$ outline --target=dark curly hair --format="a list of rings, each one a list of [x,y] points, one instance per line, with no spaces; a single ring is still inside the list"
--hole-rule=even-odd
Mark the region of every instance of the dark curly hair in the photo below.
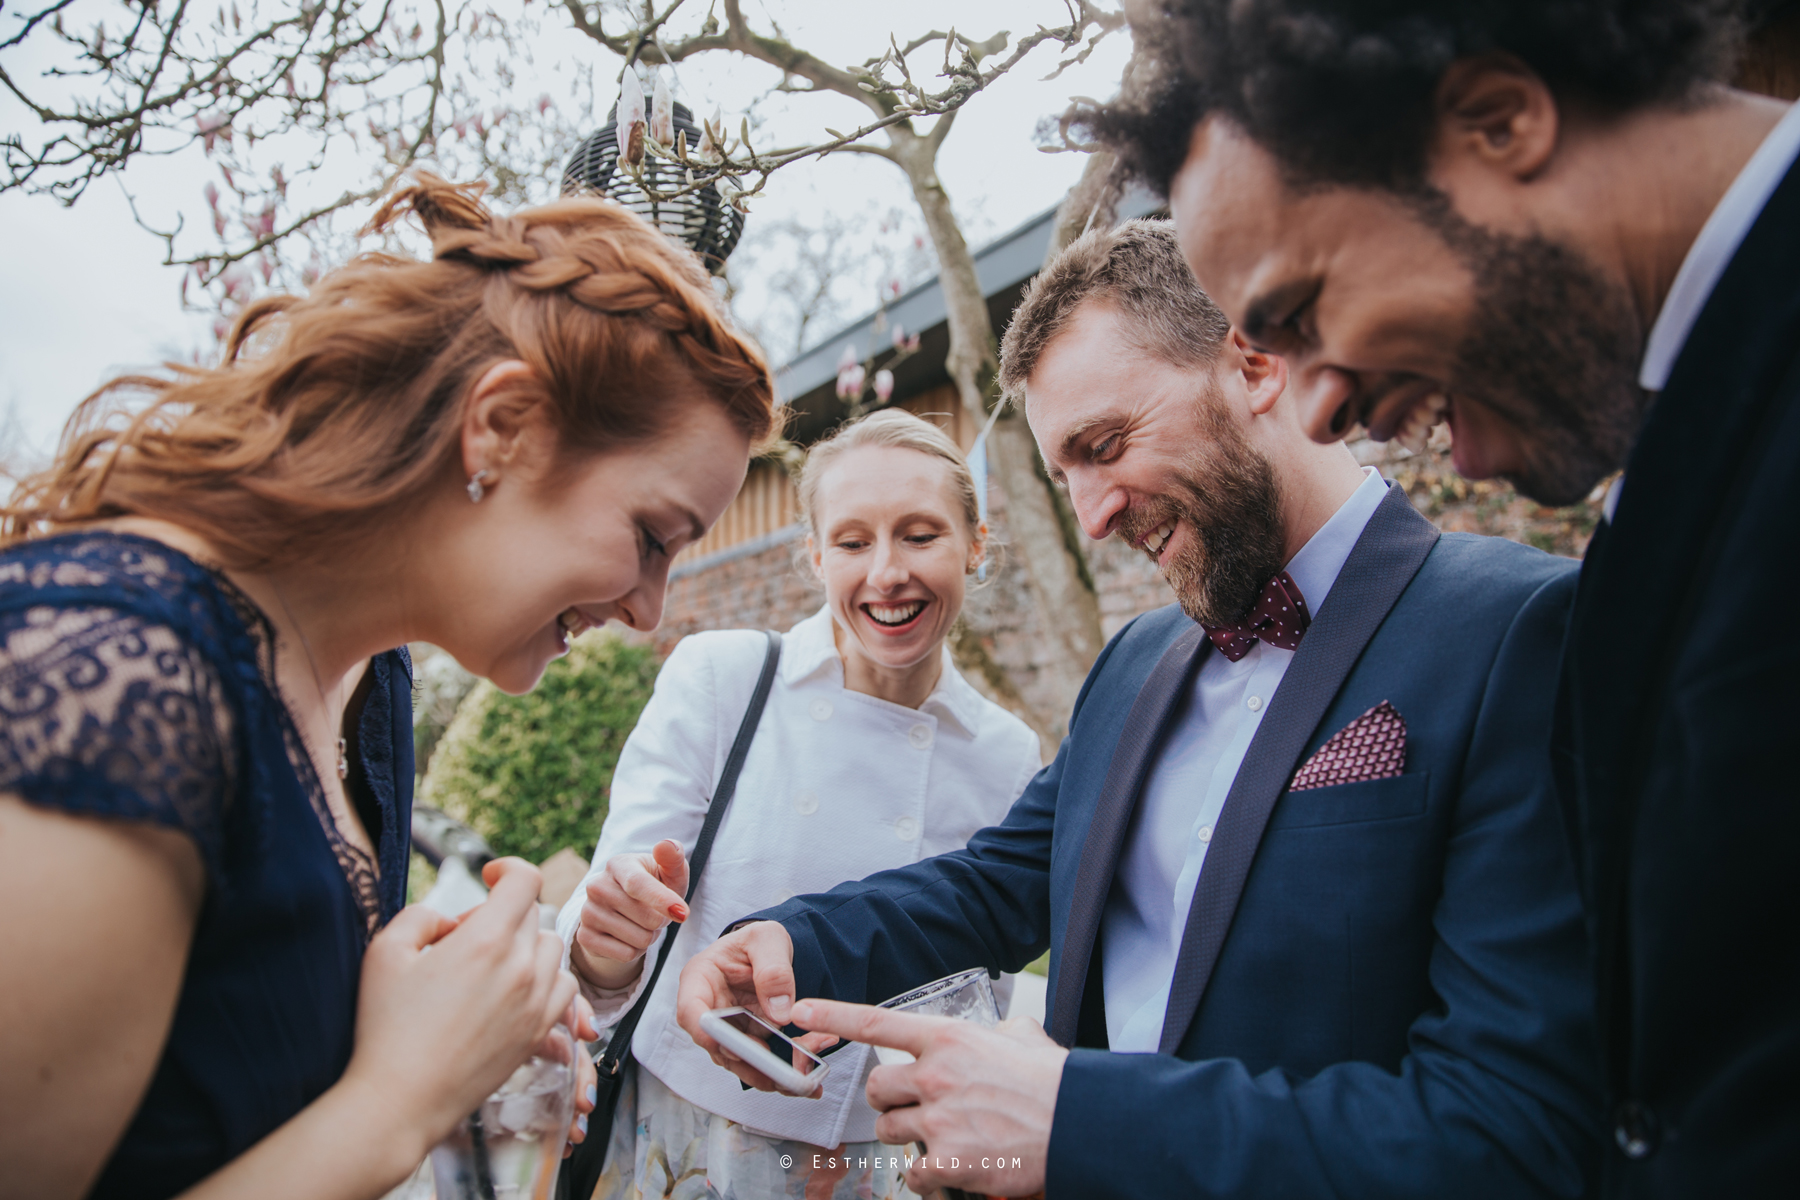
[[[1689,97],[1699,85],[1728,75],[1740,44],[1742,0],[1142,0],[1130,8],[1137,51],[1119,97],[1109,104],[1076,110],[1069,123],[1118,155],[1122,171],[1164,195],[1184,160],[1192,127],[1210,113],[1223,115],[1274,155],[1295,185],[1346,184],[1405,192],[1422,190],[1436,85],[1452,61],[1484,53],[1507,52],[1525,63],[1558,95],[1617,110]]]

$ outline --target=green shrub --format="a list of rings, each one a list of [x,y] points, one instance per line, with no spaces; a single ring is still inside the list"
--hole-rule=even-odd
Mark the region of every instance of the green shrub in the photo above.
[[[420,790],[420,802],[441,808],[469,824],[501,855],[517,855],[535,864],[567,846],[585,858],[591,853],[606,811],[611,779],[620,751],[649,696],[659,664],[652,650],[604,633],[577,639],[568,655],[552,663],[534,692],[513,698],[483,680],[465,697],[436,747]]]

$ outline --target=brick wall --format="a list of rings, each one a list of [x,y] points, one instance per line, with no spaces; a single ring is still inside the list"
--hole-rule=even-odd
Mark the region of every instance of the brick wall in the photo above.
[[[801,527],[790,525],[720,552],[679,563],[671,570],[663,621],[650,637],[660,653],[665,653],[681,638],[698,631],[733,628],[787,628],[818,609],[824,594],[801,569]]]

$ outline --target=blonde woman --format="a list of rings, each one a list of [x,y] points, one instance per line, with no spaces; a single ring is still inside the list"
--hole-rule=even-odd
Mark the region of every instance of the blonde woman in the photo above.
[[[866,1046],[837,1051],[820,1100],[746,1091],[691,1041],[674,1020],[679,968],[729,923],[760,908],[961,846],[980,828],[998,822],[1040,765],[1039,741],[1025,724],[979,695],[953,666],[944,644],[987,546],[969,467],[953,441],[934,425],[890,408],[848,426],[811,450],[799,484],[812,570],[825,589],[825,606],[786,633],[775,684],[690,912],[684,903],[686,866],[727,752],[759,674],[767,643],[757,631],[702,632],[676,646],[621,757],[591,873],[558,920],[576,974],[602,1025],[617,1021],[637,999],[646,965],[672,919],[677,941],[633,1040],[635,1079],[621,1093],[598,1198],[663,1197],[674,1178],[704,1176],[713,1194],[738,1198],[899,1196],[898,1172],[842,1164],[882,1157],[863,1092]],[[835,1169],[813,1168],[814,1154],[842,1146]]]

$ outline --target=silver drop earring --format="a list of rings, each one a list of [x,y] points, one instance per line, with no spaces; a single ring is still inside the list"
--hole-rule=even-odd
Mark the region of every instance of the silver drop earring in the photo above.
[[[489,474],[488,469],[480,469],[470,476],[466,489],[469,498],[472,503],[480,503],[486,494],[486,490],[483,481]]]

